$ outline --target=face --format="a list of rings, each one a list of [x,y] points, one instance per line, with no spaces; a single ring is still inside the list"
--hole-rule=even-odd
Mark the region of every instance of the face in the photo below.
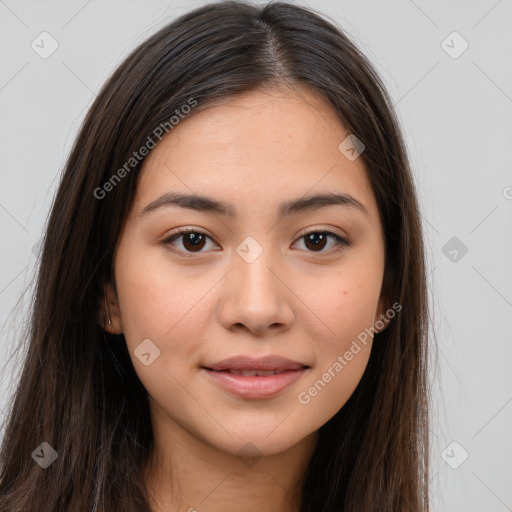
[[[348,135],[325,101],[308,91],[279,90],[253,92],[194,114],[177,124],[146,157],[140,174],[136,196],[116,248],[114,264],[117,296],[107,287],[112,332],[123,332],[136,372],[148,392],[154,427],[187,433],[202,444],[235,455],[249,442],[262,454],[274,454],[287,449],[316,432],[346,403],[362,377],[371,351],[372,335],[360,341],[387,309],[381,295],[384,269],[384,237],[377,206],[361,157],[351,161],[337,148]],[[297,363],[299,367],[270,377],[205,370],[216,363],[238,356],[254,359],[277,355]],[[350,196],[354,201],[308,201],[303,200],[322,194]],[[192,195],[192,199],[173,202],[170,194]],[[198,197],[208,197],[212,202],[198,201]]]

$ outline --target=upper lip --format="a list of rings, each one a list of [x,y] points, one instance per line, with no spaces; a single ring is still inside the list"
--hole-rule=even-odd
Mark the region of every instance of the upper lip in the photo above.
[[[309,366],[297,361],[294,361],[287,358],[275,355],[258,358],[240,355],[241,356],[236,356],[214,363],[202,365],[202,367],[207,369],[216,371],[229,370],[274,370],[278,371],[285,370],[295,370],[305,368],[309,368]]]

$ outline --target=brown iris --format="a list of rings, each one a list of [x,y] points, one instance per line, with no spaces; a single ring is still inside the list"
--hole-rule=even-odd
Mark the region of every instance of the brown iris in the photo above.
[[[306,246],[310,249],[315,250],[322,250],[325,246],[328,235],[322,232],[314,232],[316,233],[311,233],[304,236]]]
[[[205,236],[199,233],[189,232],[191,233],[185,233],[181,235],[183,238],[183,246],[188,250],[192,252],[196,249],[200,250],[204,247],[205,241]]]

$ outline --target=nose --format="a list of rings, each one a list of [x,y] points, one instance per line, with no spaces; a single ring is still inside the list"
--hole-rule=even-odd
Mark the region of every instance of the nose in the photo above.
[[[292,305],[294,295],[282,272],[270,257],[270,251],[266,250],[256,260],[249,263],[235,253],[231,271],[225,277],[221,294],[219,309],[220,320],[225,329],[232,330],[241,330],[246,329],[254,334],[261,335],[272,329],[272,333],[289,329],[293,322],[295,314]]]

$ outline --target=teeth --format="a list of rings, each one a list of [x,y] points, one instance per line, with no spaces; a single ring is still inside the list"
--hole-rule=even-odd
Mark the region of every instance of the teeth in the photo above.
[[[228,373],[237,375],[246,376],[268,376],[272,375],[279,374],[285,371],[286,370],[276,370],[278,371],[270,370],[240,370],[230,369],[225,371],[229,372]]]
[[[274,375],[275,373],[275,371],[271,370],[267,371],[257,371],[257,374],[260,376],[265,376]]]

